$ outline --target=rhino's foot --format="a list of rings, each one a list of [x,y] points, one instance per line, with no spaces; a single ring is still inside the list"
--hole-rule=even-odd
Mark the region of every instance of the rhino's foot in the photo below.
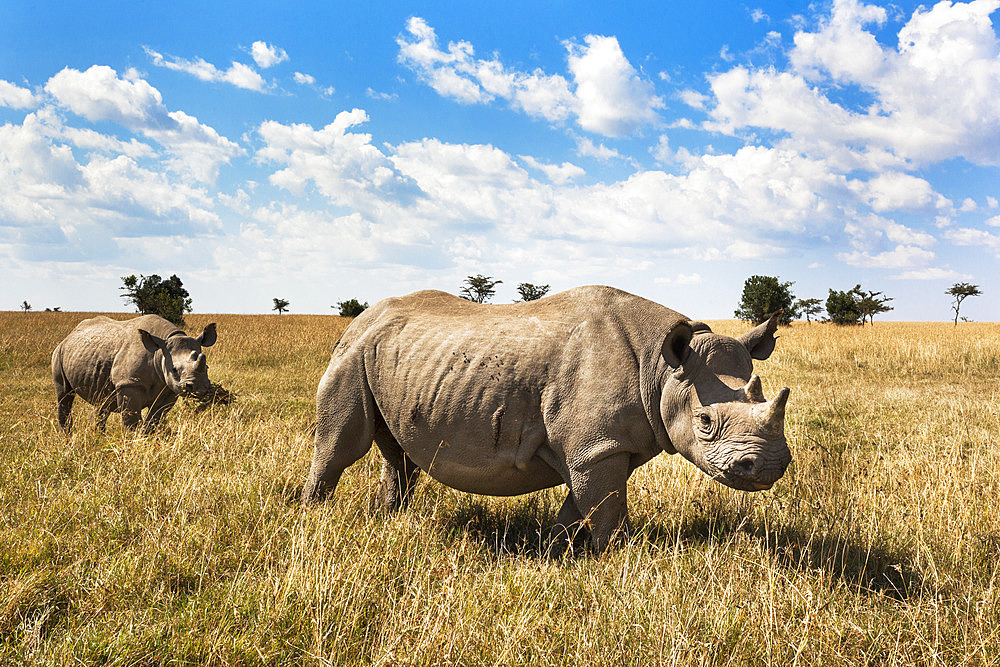
[[[310,475],[303,487],[301,495],[301,501],[303,505],[310,505],[322,502],[332,495],[339,480],[341,474],[337,474],[335,479],[331,481],[324,480]]]
[[[584,553],[586,549],[589,532],[581,521],[570,525],[556,524],[549,529],[545,542],[546,546],[544,554],[548,558],[558,559],[566,555],[572,556]]]

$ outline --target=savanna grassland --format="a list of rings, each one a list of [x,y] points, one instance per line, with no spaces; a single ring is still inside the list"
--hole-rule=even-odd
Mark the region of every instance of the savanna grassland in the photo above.
[[[634,536],[607,555],[545,559],[539,531],[555,518],[564,488],[503,500],[455,492],[423,477],[409,511],[388,519],[370,509],[378,473],[377,450],[347,471],[333,501],[304,510],[296,500],[311,458],[314,391],[346,319],[322,316],[188,316],[190,333],[216,320],[220,341],[208,353],[211,377],[238,395],[234,403],[199,411],[183,401],[167,416],[165,429],[150,436],[132,436],[113,415],[106,433],[96,431],[90,406],[77,400],[75,433],[68,439],[57,430],[49,360],[52,348],[86,315],[77,313],[0,313],[0,664],[113,664],[643,665],[650,664],[989,664],[1000,660],[1000,324],[882,323],[860,329],[801,324],[782,330],[775,355],[757,365],[769,398],[785,384],[793,389],[785,426],[795,461],[773,490],[750,495],[721,487],[679,457],[661,456],[632,475],[629,487]],[[715,330],[733,335],[746,329],[740,322],[718,322]]]

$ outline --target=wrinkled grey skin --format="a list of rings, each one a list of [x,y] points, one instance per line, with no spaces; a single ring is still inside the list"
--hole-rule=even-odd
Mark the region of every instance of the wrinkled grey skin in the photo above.
[[[773,350],[777,316],[738,339],[715,335],[705,326],[653,302],[609,287],[581,287],[532,302],[506,305],[479,305],[442,292],[423,291],[378,302],[356,319],[339,340],[317,391],[317,425],[314,459],[302,493],[304,503],[321,499],[334,491],[343,471],[369,451],[373,438],[384,458],[379,498],[388,512],[406,505],[420,469],[450,487],[473,493],[504,496],[526,493],[566,483],[570,491],[557,517],[554,536],[574,535],[580,527],[590,528],[591,546],[600,552],[627,523],[626,482],[633,470],[661,452],[679,453],[718,481],[740,490],[768,489],[783,473],[791,459],[782,429],[787,388],[772,402],[765,402],[751,359],[766,359]]]
[[[97,408],[98,426],[103,430],[110,412],[121,412],[124,427],[134,429],[142,422],[141,411],[149,407],[143,426],[144,430],[153,429],[181,395],[203,396],[212,389],[202,348],[213,345],[217,339],[215,323],[209,324],[197,338],[188,336],[169,321],[155,315],[145,315],[126,321],[118,321],[102,316],[82,321],[55,349],[52,356],[52,371],[57,397],[57,410],[60,427],[69,433],[72,425],[71,413],[74,397],[78,396]]]

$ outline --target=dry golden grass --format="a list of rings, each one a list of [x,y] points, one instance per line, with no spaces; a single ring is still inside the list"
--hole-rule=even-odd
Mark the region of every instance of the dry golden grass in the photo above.
[[[540,556],[538,528],[551,522],[562,498],[561,489],[506,500],[469,496],[423,479],[409,511],[388,520],[369,509],[377,474],[376,451],[346,473],[333,501],[304,511],[296,500],[311,457],[314,390],[346,319],[317,316],[217,316],[220,342],[208,352],[211,377],[238,395],[234,404],[197,411],[187,403],[170,412],[164,430],[146,438],[126,434],[114,416],[106,434],[95,431],[88,406],[77,401],[77,432],[69,439],[57,432],[48,366],[51,349],[85,315],[77,313],[0,313],[0,663],[213,664],[813,664],[979,664],[1000,662],[1000,400],[1000,325],[883,323],[861,329],[799,324],[784,330],[773,358],[758,365],[768,396],[783,385],[792,386],[787,429],[795,461],[784,478],[769,493],[745,494],[718,486],[678,457],[661,456],[634,474],[629,489],[635,536],[613,553],[552,561]],[[740,322],[716,322],[716,331],[733,334],[746,329]],[[189,330],[199,330],[210,318],[189,316]]]

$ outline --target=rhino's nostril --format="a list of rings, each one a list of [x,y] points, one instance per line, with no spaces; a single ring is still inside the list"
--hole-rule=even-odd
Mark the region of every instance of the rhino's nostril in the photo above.
[[[734,462],[733,467],[735,472],[743,476],[750,476],[754,475],[757,459],[755,456],[746,456]]]

